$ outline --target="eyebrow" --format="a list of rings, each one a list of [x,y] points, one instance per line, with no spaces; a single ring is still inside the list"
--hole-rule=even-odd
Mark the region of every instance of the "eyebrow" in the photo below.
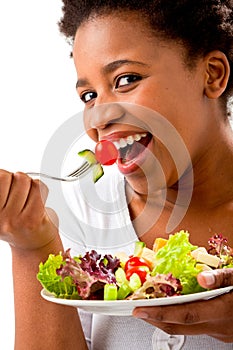
[[[117,60],[109,63],[105,66],[102,69],[102,73],[105,74],[109,74],[113,72],[117,69],[123,65],[127,65],[134,64],[145,67],[148,67],[148,64],[143,63],[139,61],[137,61],[124,59],[122,60]],[[77,83],[76,84],[76,88],[81,87],[88,85],[88,80],[84,78],[85,79],[78,79]]]

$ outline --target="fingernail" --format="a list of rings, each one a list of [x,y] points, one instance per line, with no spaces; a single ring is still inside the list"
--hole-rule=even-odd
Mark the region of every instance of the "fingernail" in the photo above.
[[[206,285],[209,286],[213,286],[211,285],[215,284],[215,278],[214,274],[210,271],[205,271],[201,273],[202,277],[204,277]]]
[[[145,319],[149,318],[149,315],[145,312],[136,312],[132,315],[136,318]]]

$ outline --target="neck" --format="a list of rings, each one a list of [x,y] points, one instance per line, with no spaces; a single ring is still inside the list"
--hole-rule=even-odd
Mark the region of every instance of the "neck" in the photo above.
[[[194,161],[193,165],[194,183],[192,199],[192,202],[204,207],[211,209],[222,204],[233,200],[233,134],[230,127],[226,127],[221,129],[216,139],[212,140],[212,144],[207,147],[199,158]]]

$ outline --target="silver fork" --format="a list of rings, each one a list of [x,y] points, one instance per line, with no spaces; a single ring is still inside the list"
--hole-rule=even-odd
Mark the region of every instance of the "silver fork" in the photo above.
[[[69,174],[65,177],[58,177],[43,173],[39,172],[27,172],[26,174],[30,176],[37,176],[51,179],[55,180],[68,182],[77,181],[80,177],[89,171],[93,165],[87,162],[84,162],[80,167]]]

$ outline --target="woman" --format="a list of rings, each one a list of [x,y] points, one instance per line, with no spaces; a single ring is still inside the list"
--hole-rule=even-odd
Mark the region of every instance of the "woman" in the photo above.
[[[127,142],[129,136],[135,142],[138,134],[143,149],[127,146],[127,152],[121,151],[115,176],[127,207],[123,216],[130,230],[129,238],[138,237],[151,247],[156,236],[164,237],[181,229],[188,229],[192,243],[205,246],[211,232],[220,233],[228,237],[229,245],[233,246],[233,183],[233,155],[232,132],[228,116],[228,104],[232,91],[232,16],[233,1],[163,1],[111,1],[64,1],[64,16],[60,23],[61,32],[73,41],[72,53],[78,76],[77,91],[85,106],[85,124],[88,134],[95,140],[108,139],[116,143]],[[44,206],[47,190],[42,184],[42,199],[39,190],[39,183],[20,173],[12,174],[1,170],[0,194],[1,206],[1,238],[9,242],[12,248],[15,294],[16,320],[16,349],[23,349],[26,343],[30,349],[85,349],[87,345],[76,311],[45,302],[39,297],[40,287],[33,278],[37,271],[39,262],[46,259],[49,253],[62,251],[62,243],[54,222],[54,214],[45,210]],[[140,308],[134,310],[134,318],[110,318],[103,316],[82,315],[83,329],[93,349],[165,349],[169,348],[180,349],[231,349],[233,341],[232,312],[233,299],[230,293],[208,301],[172,306]],[[199,283],[205,288],[215,288],[233,284],[233,272],[230,270],[199,274]],[[169,139],[163,139],[165,129],[174,136],[172,142],[179,155],[172,155]],[[177,222],[168,225],[172,212],[178,208],[184,208]],[[114,187],[105,185],[110,179],[106,176],[99,188],[112,195]],[[72,198],[72,205],[82,208],[82,199],[77,195],[77,202]],[[111,221],[103,210],[100,216],[107,226]],[[148,216],[154,219],[145,225]]]

